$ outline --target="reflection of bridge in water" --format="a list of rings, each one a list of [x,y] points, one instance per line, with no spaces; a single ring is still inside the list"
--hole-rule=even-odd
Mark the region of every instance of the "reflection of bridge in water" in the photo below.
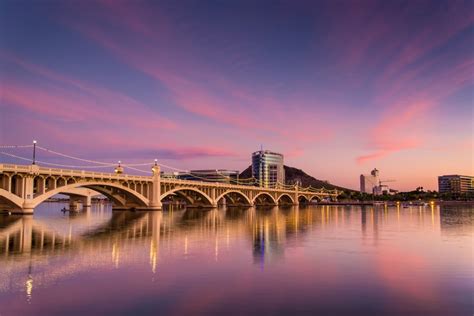
[[[50,228],[47,222],[27,216],[0,216],[0,261],[2,272],[7,275],[18,274],[18,279],[12,281],[10,277],[0,281],[0,289],[11,287],[14,283],[18,287],[27,284],[26,291],[30,297],[34,279],[36,284],[43,284],[51,282],[58,278],[95,268],[124,265],[133,260],[147,260],[153,274],[157,271],[160,254],[165,258],[177,249],[182,249],[184,256],[201,249],[200,242],[214,243],[212,256],[217,260],[222,247],[228,248],[234,239],[246,236],[248,240],[249,250],[253,248],[253,252],[256,262],[263,262],[265,256],[271,260],[275,251],[284,248],[285,239],[298,231],[303,232],[308,221],[312,219],[311,212],[300,211],[298,207],[291,207],[287,209],[273,208],[258,210],[254,208],[236,208],[201,210],[193,209],[175,210],[171,207],[170,211],[160,212],[112,212],[110,218],[104,222],[78,234],[66,227],[63,232]],[[71,217],[73,224],[86,222],[87,214]],[[51,263],[64,257],[69,263],[59,265]],[[147,258],[143,258],[143,252],[146,248]],[[302,212],[307,215],[297,215]]]
[[[184,180],[161,178],[159,165],[152,166],[153,176],[141,176],[72,170],[47,168],[36,165],[22,165],[0,164],[0,207],[25,214],[31,214],[38,205],[57,194],[65,194],[71,196],[74,201],[79,201],[86,206],[91,205],[91,195],[100,193],[110,199],[114,204],[114,209],[129,209],[160,210],[164,201],[185,200],[188,206],[209,207],[216,207],[221,203],[237,206],[272,205],[297,205],[302,202],[325,199],[336,199],[338,194],[337,190],[316,189],[311,187],[304,188],[279,184],[274,188],[267,188],[248,185]]]
[[[442,229],[442,223],[451,220],[444,213],[434,209],[415,208],[408,210],[394,210],[367,208],[354,212],[352,208],[328,206],[306,207],[291,206],[286,208],[278,207],[270,207],[262,209],[250,208],[223,208],[206,210],[188,209],[173,209],[163,212],[111,212],[109,218],[90,226],[90,218],[97,215],[94,210],[69,217],[69,223],[62,223],[63,229],[54,228],[50,221],[27,216],[0,216],[0,280],[3,274],[10,275],[16,270],[19,279],[15,281],[5,278],[0,283],[0,291],[13,285],[26,286],[26,292],[31,294],[32,284],[44,284],[64,276],[106,266],[118,267],[134,260],[145,261],[154,274],[158,269],[160,260],[178,255],[185,256],[194,252],[213,251],[212,255],[217,261],[223,249],[230,252],[234,241],[245,238],[254,262],[262,266],[285,255],[286,248],[296,246],[307,239],[309,235],[324,237],[325,232],[334,237],[334,230],[339,227],[350,231],[359,226],[362,240],[371,240],[376,244],[379,237],[381,227],[387,223],[394,225],[403,225],[400,221],[400,212],[404,213],[405,218],[414,217],[418,221],[423,221],[435,230]],[[81,225],[83,229],[75,229]]]
[[[35,218],[16,215],[8,216],[0,216],[0,253],[9,254],[48,254],[57,251],[62,252],[66,249],[70,250],[82,248],[89,245],[95,246],[95,243],[101,243],[105,240],[111,240],[125,232],[125,238],[148,236],[150,235],[150,229],[159,224],[160,215],[156,214],[143,212],[114,212],[111,217],[107,222],[96,227],[91,231],[78,235],[73,234],[71,230],[67,233],[58,231],[51,228],[40,220],[33,219]]]
[[[271,243],[282,243],[287,236],[304,232],[313,219],[313,212],[294,206],[284,208],[278,207],[269,207],[261,209],[249,208],[233,208],[202,210],[192,209],[172,209],[167,212],[112,212],[109,220],[80,233],[76,233],[69,227],[60,232],[41,220],[20,215],[0,216],[0,258],[18,255],[43,255],[88,249],[110,249],[112,245],[130,240],[153,238],[158,242],[162,236],[166,237],[198,234],[210,235],[226,230],[226,234],[232,233],[237,234],[245,233],[252,238],[255,248],[260,243],[266,244]],[[85,226],[87,214],[83,212],[69,218],[72,225],[77,224]]]
[[[225,208],[202,210],[193,208],[185,209],[169,206],[169,212],[111,212],[108,220],[92,227],[88,224],[91,208],[69,217],[69,226],[60,231],[51,227],[47,222],[30,217],[18,215],[0,216],[0,257],[23,254],[41,254],[67,251],[82,250],[86,247],[95,248],[98,244],[107,247],[115,243],[128,240],[152,237],[157,240],[164,236],[198,233],[211,234],[223,229],[234,229],[236,234],[244,232],[252,238],[256,257],[262,249],[270,250],[270,242],[276,245],[281,244],[287,237],[305,233],[309,227],[316,225],[324,227],[325,223],[333,222],[343,224],[351,220],[351,208],[322,206],[317,209],[293,206],[284,207],[248,208]],[[449,227],[448,223],[452,225],[472,224],[472,213],[460,218],[456,209],[441,207],[439,214],[432,205],[428,211],[433,226],[436,222],[443,227]],[[374,239],[377,239],[380,222],[384,218],[388,218],[389,213],[387,208],[378,209],[363,207],[359,210],[360,216],[359,224],[363,235],[367,233],[369,222]],[[419,206],[406,212],[423,219],[427,210]],[[89,229],[76,233],[71,226],[89,226]],[[400,207],[390,215],[400,217]],[[453,217],[456,221],[451,223]]]
[[[314,209],[294,206],[283,207],[251,208],[223,208],[206,210],[188,209],[176,209],[171,205],[168,212],[112,212],[108,220],[78,233],[70,227],[75,226],[91,226],[87,224],[91,209],[69,217],[69,226],[59,231],[53,228],[45,221],[19,215],[0,216],[0,257],[25,254],[46,254],[58,252],[81,250],[85,248],[108,247],[118,242],[152,237],[158,241],[162,235],[168,238],[172,235],[177,236],[184,234],[212,234],[225,228],[227,234],[231,228],[236,233],[244,232],[252,238],[255,255],[260,256],[259,251],[269,251],[271,247],[282,244],[288,236],[303,235],[310,227],[317,226],[324,227],[325,223],[333,222],[343,224],[351,220],[351,209],[326,206],[318,207],[318,212]],[[366,235],[369,221],[373,236],[377,240],[379,221],[389,216],[387,208],[378,209],[362,207],[360,211],[360,225],[362,234]],[[433,225],[435,220],[442,225],[450,221],[451,212],[441,209],[441,213],[435,216],[435,210],[432,205],[430,209],[431,220]],[[413,215],[425,216],[420,207],[409,211]],[[392,216],[400,216],[400,208]],[[470,225],[473,215],[467,215]],[[452,218],[460,219],[457,212]]]

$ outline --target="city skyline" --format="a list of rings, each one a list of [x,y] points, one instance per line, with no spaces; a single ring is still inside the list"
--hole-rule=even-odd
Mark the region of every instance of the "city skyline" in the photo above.
[[[357,190],[360,175],[376,167],[388,178],[395,178],[394,189],[411,190],[419,186],[437,190],[437,176],[445,174],[472,175],[472,113],[473,57],[472,36],[474,19],[472,1],[371,2],[318,2],[198,3],[109,2],[65,3],[51,1],[40,3],[2,2],[0,37],[0,102],[1,112],[0,144],[27,144],[36,138],[45,147],[87,158],[109,161],[118,158],[129,162],[158,159],[183,169],[225,168],[242,170],[249,166],[251,153],[261,147],[283,153],[286,165],[300,168],[312,176]]]

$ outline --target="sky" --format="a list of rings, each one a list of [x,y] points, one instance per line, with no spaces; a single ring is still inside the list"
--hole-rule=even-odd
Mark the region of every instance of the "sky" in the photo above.
[[[302,169],[312,176],[346,187],[359,189],[359,174],[367,174],[375,167],[380,170],[381,179],[393,179],[391,187],[401,190],[412,190],[419,186],[437,190],[437,176],[444,174],[473,175],[474,2],[453,0],[421,1],[162,1],[4,1],[0,1],[0,145],[30,145],[33,139],[46,148],[92,160],[133,163],[153,160],[180,169],[244,169],[250,165],[251,153],[262,148],[284,153],[285,164]],[[58,159],[38,151],[38,160],[75,163],[63,157]],[[30,150],[10,149],[10,154],[31,157]],[[1,154],[0,162],[22,162]]]

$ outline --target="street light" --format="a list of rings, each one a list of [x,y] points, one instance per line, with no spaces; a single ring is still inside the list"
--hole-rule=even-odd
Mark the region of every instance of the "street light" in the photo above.
[[[117,174],[122,174],[124,170],[124,169],[121,165],[121,161],[118,161],[118,165],[115,169],[114,172]]]
[[[33,157],[32,164],[35,165],[36,151],[36,147],[37,141],[35,140],[33,140]]]
[[[152,169],[153,175],[155,175],[159,172],[158,159],[155,159],[154,162],[154,166],[153,164]]]

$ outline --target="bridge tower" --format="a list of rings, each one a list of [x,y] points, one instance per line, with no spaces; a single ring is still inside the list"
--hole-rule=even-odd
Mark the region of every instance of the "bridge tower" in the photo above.
[[[152,176],[152,187],[149,206],[149,209],[154,210],[160,210],[162,209],[162,205],[160,197],[161,197],[161,185],[160,168],[158,164],[156,159],[155,163],[152,168],[153,175]]]

